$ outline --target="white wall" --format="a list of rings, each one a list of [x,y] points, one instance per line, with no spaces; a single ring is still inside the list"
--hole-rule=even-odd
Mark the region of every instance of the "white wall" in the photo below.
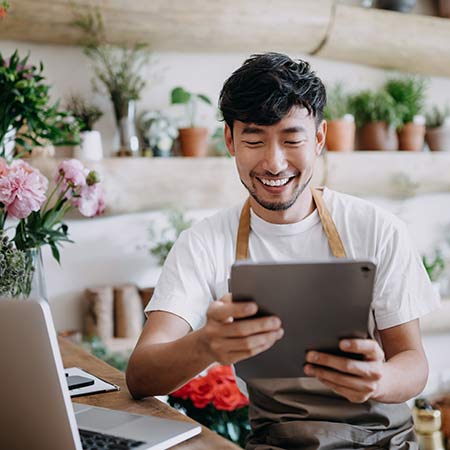
[[[164,109],[177,117],[182,115],[183,111],[177,107],[169,107],[169,93],[174,86],[181,85],[195,92],[206,93],[216,105],[218,96],[224,80],[247,58],[247,54],[154,53],[150,64],[144,74],[148,83],[137,109]],[[45,74],[49,82],[53,87],[51,92],[53,99],[64,98],[72,92],[79,92],[93,99],[101,107],[105,114],[96,127],[102,132],[105,154],[112,152],[115,129],[112,108],[106,95],[92,93],[91,80],[93,76],[89,60],[85,57],[79,47],[31,44],[11,41],[0,41],[0,50],[5,56],[11,53],[17,48],[23,56],[29,51],[31,55],[30,60],[35,63],[43,60],[45,68]],[[358,65],[315,58],[308,55],[289,55],[292,57],[299,57],[308,60],[327,85],[341,80],[349,90],[377,87],[382,84],[387,76],[393,72]],[[431,77],[429,81],[428,102],[441,105],[450,100],[450,78]],[[212,130],[216,127],[215,111],[207,107],[201,107],[201,121],[207,123]]]

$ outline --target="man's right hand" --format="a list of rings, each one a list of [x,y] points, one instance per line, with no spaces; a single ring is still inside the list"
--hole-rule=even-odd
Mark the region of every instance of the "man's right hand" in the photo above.
[[[281,327],[281,320],[275,316],[252,318],[245,320],[233,320],[242,319],[253,316],[257,312],[258,306],[253,302],[233,302],[231,294],[227,294],[210,305],[207,312],[207,321],[204,327],[200,330],[201,338],[204,347],[214,360],[224,365],[232,364],[260,353],[268,349],[278,340],[282,338],[284,331]]]

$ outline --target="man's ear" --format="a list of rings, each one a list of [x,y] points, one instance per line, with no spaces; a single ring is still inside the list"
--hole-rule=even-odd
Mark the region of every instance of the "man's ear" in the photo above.
[[[316,135],[316,153],[318,157],[320,155],[325,144],[327,129],[327,123],[324,119],[322,121],[317,128]]]
[[[235,152],[233,138],[232,132],[229,126],[225,122],[224,133],[224,137],[226,146],[231,156],[235,156]]]

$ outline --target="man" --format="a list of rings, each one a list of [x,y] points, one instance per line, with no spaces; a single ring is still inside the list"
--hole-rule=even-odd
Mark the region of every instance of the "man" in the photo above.
[[[126,382],[135,398],[172,392],[213,363],[231,364],[265,351],[283,336],[282,322],[276,317],[250,318],[258,309],[254,303],[232,303],[226,285],[235,257],[248,257],[254,261],[282,261],[331,257],[376,258],[378,264],[369,332],[372,338],[341,341],[340,349],[364,355],[362,361],[314,352],[308,352],[305,371],[309,378],[261,381],[248,386],[252,432],[246,448],[256,450],[287,448],[317,449],[376,448],[404,449],[417,448],[410,413],[404,402],[421,392],[426,382],[428,369],[421,341],[418,318],[433,309],[438,302],[417,253],[413,251],[405,227],[400,221],[365,201],[329,190],[312,190],[310,185],[315,163],[325,143],[326,123],[322,118],[327,96],[322,82],[304,61],[294,61],[282,54],[270,53],[251,57],[225,82],[219,100],[225,123],[225,139],[229,151],[235,158],[240,178],[250,195],[248,202],[206,219],[181,235],[168,258],[152,299],[147,308],[148,321],[129,363]],[[237,239],[239,224],[244,231]]]

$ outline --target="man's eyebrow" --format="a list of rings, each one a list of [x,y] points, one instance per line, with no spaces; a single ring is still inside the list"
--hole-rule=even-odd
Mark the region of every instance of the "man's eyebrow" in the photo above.
[[[242,131],[242,134],[256,134],[258,135],[265,134],[264,130],[261,128],[260,128],[253,126],[245,126]]]
[[[282,130],[282,133],[289,134],[289,133],[293,133],[306,132],[306,129],[302,126],[292,126],[294,127],[289,127]]]

